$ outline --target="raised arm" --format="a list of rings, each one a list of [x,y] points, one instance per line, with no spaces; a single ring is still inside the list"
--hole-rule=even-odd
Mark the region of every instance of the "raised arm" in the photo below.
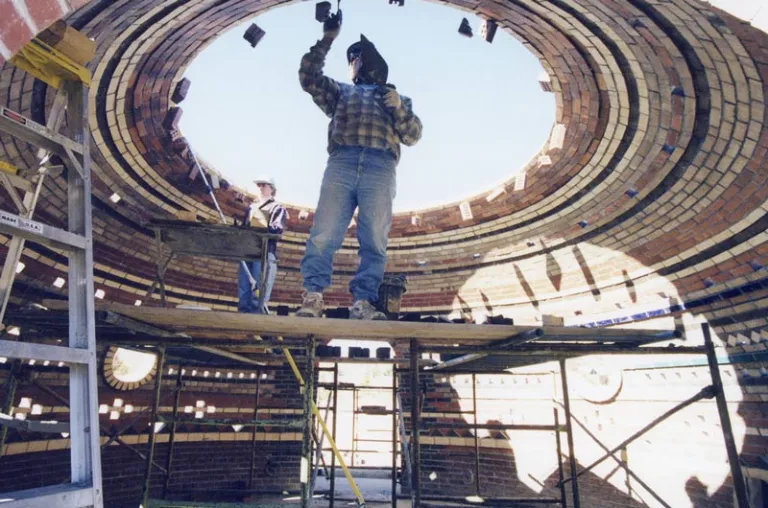
[[[311,50],[302,57],[299,73],[299,79],[303,90],[310,94],[315,103],[329,118],[334,116],[340,92],[339,83],[323,74],[325,59],[333,41],[333,37],[326,35],[309,49]]]

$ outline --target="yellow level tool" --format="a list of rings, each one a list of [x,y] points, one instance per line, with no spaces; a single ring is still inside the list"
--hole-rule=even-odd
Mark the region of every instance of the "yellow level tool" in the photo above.
[[[77,63],[62,53],[44,43],[38,39],[33,39],[19,50],[10,60],[11,63],[51,86],[58,89],[63,81],[79,81],[90,87],[91,76],[87,68]]]
[[[0,171],[13,175],[17,175],[19,173],[18,172],[17,168],[12,165],[1,160],[0,161]]]
[[[365,503],[364,499],[341,455],[333,438],[320,414],[318,409],[313,400],[311,405],[313,414],[317,419],[320,424],[325,435],[328,440],[335,455],[352,489],[357,501],[358,507],[364,507]],[[304,381],[302,376],[294,360],[287,347],[282,347],[283,352],[297,379],[303,391]],[[336,416],[336,408],[334,408],[334,413]]]

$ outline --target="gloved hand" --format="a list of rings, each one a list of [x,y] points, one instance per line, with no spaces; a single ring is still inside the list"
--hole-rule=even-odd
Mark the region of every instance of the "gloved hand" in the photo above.
[[[389,88],[387,92],[383,96],[385,106],[392,109],[398,109],[401,105],[401,100],[399,95],[395,89]]]
[[[324,22],[323,26],[324,36],[332,40],[337,38],[341,30],[342,18],[341,9],[338,12],[332,15]]]

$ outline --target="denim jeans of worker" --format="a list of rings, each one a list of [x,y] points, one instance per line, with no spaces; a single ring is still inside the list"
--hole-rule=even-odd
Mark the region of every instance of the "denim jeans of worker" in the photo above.
[[[255,294],[251,289],[251,285],[242,263],[238,263],[238,311],[244,313],[253,313],[260,314],[264,313],[264,309],[259,309],[259,304],[258,299]],[[271,295],[275,280],[277,269],[277,261],[274,254],[269,252],[267,262],[267,269],[265,277],[264,300],[264,306],[266,307]],[[261,259],[257,260],[246,260],[245,262],[258,287],[261,279]]]
[[[376,301],[385,270],[388,235],[392,219],[392,205],[396,190],[396,159],[389,151],[353,146],[345,146],[335,149],[329,157],[322,183],[320,196],[304,257],[300,263],[304,290],[320,293],[331,284],[333,254],[341,247],[345,235],[356,208],[358,209],[357,228],[360,261],[356,274],[349,284],[349,289],[355,300]]]

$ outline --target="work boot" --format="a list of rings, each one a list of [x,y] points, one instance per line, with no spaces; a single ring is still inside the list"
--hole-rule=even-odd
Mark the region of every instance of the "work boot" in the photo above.
[[[368,300],[356,300],[350,310],[350,319],[369,320],[388,320],[387,316],[383,313],[375,309],[375,308]]]
[[[303,295],[303,300],[301,308],[294,314],[299,317],[321,317],[323,312],[323,295],[319,292],[305,292]]]

